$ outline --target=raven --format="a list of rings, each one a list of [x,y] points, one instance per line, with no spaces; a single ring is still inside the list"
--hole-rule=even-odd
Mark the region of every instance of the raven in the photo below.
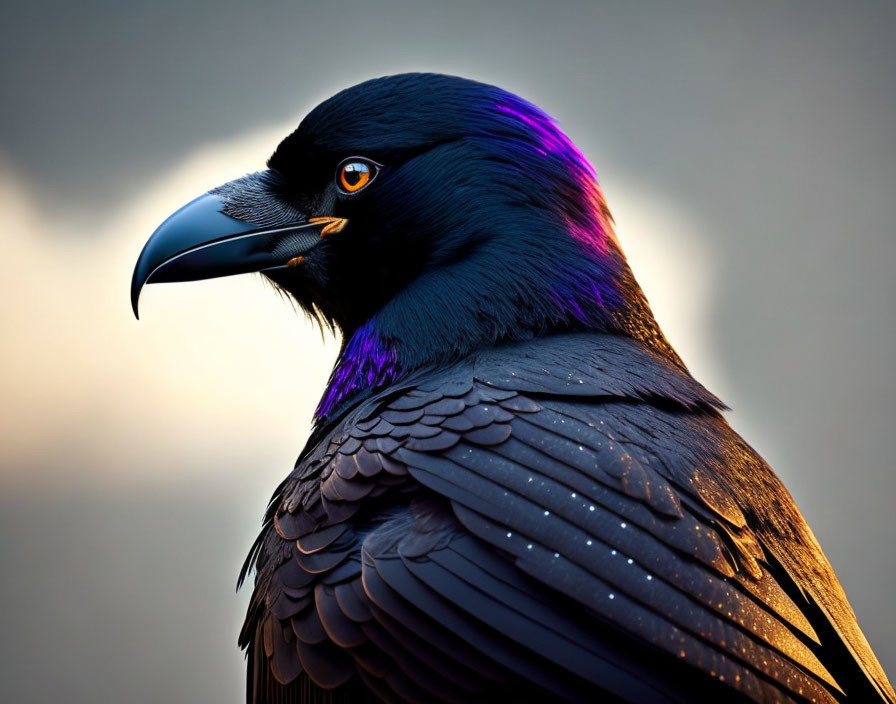
[[[316,412],[313,431],[291,474],[277,487],[240,577],[255,569],[255,589],[239,641],[248,653],[247,702],[478,702],[514,698],[543,701],[684,702],[697,701],[896,702],[892,688],[859,628],[842,588],[792,498],[765,462],[725,423],[722,403],[695,380],[663,336],[613,234],[613,222],[590,164],[551,118],[529,102],[493,86],[439,74],[405,74],[369,80],[323,102],[275,149],[266,169],[218,187],[175,213],[150,237],[135,267],[131,295],[135,313],[142,285],[260,271],[320,324],[342,333],[340,354]]]

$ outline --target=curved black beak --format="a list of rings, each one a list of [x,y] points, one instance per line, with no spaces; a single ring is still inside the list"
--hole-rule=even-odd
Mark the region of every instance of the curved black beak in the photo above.
[[[138,299],[143,286],[148,283],[188,281],[283,268],[317,245],[325,231],[337,231],[345,223],[334,218],[321,218],[264,228],[229,216],[222,212],[223,201],[218,195],[206,194],[194,200],[174,213],[157,228],[145,245],[136,263],[131,286],[131,301],[134,313],[138,317]]]

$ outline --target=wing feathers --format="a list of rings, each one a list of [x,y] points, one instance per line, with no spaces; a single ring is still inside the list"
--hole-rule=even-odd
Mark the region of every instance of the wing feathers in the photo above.
[[[691,378],[629,341],[605,336],[568,335],[531,341],[415,378],[364,402],[326,433],[321,432],[273,500],[265,534],[256,545],[258,582],[244,633],[251,635],[249,693],[260,703],[308,700],[326,689],[335,697],[361,690],[384,701],[484,702],[507,697],[592,701],[599,690],[607,700],[632,702],[753,701],[839,702],[846,691],[860,691],[862,676],[842,643],[843,655],[833,655],[826,608],[805,597],[819,587],[803,583],[749,503],[756,492],[749,472],[768,471],[715,412],[722,405]]]

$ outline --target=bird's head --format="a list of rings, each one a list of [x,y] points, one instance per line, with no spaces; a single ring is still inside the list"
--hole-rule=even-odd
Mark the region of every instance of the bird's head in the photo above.
[[[632,336],[679,363],[661,334],[614,238],[610,216],[590,164],[548,116],[531,104],[501,89],[461,78],[430,74],[405,74],[371,80],[338,93],[314,109],[276,149],[265,170],[230,182],[193,201],[166,220],[149,239],[136,265],[131,292],[135,314],[142,285],[260,271],[322,323],[343,331],[343,348],[318,414],[326,417],[358,389],[380,386],[424,364],[448,361],[480,347],[562,330],[596,329]]]

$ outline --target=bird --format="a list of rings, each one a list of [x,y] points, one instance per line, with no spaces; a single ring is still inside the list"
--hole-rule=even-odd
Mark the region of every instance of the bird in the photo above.
[[[410,73],[375,78],[343,90],[314,108],[276,148],[265,169],[217,187],[175,212],[149,237],[134,270],[130,295],[135,315],[143,285],[258,272],[322,327],[341,334],[341,348],[299,459],[273,495],[238,582],[254,573],[254,589],[239,642],[247,657],[246,700],[250,703],[570,701],[575,702],[896,702],[893,689],[858,625],[843,589],[792,497],[765,461],[726,423],[724,404],[692,376],[659,327],[616,239],[613,220],[591,164],[552,118],[531,102],[492,85],[442,74]]]

